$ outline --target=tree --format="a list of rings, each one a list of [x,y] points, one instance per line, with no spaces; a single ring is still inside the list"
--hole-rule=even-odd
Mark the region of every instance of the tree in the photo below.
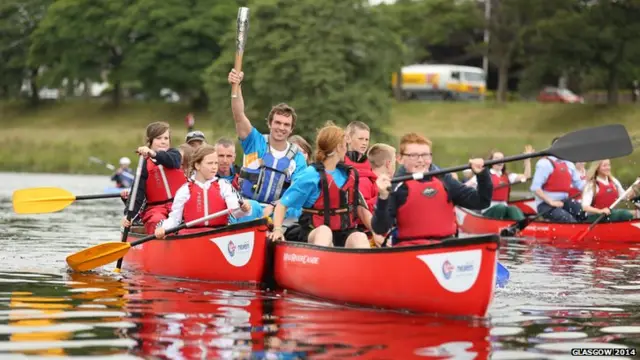
[[[59,0],[51,5],[46,15],[33,35],[33,43],[31,47],[30,63],[48,64],[50,82],[59,83],[64,77],[72,79],[101,79],[104,72],[113,86],[112,100],[115,105],[119,104],[122,94],[122,81],[134,78],[132,63],[128,56],[133,44],[140,39],[132,30],[126,15],[135,0],[104,1],[80,0]]]
[[[400,64],[401,43],[397,35],[388,30],[387,18],[365,0],[328,0],[321,2],[313,0],[258,0],[251,5],[249,37],[245,51],[243,68],[245,77],[242,87],[248,109],[258,110],[248,113],[255,126],[264,131],[266,123],[256,119],[264,119],[271,106],[280,102],[286,102],[295,107],[299,117],[295,132],[310,135],[328,119],[343,125],[356,119],[371,125],[373,133],[379,135],[390,116],[391,100],[388,93],[390,75]],[[212,108],[228,110],[230,101],[230,87],[227,82],[227,74],[233,66],[235,47],[235,26],[230,26],[224,54],[207,70],[206,83]],[[230,119],[227,111],[225,119]]]
[[[0,3],[0,94],[8,95],[18,93],[21,87],[23,79],[29,79],[30,100],[35,105],[39,101],[37,80],[39,68],[38,64],[28,64],[27,59],[33,33],[44,16],[51,1],[47,0],[5,0]]]
[[[234,19],[238,4],[235,0],[193,0],[189,5],[183,0],[138,0],[127,12],[127,21],[131,24],[132,33],[136,35],[137,40],[130,54],[137,78],[141,81],[144,89],[157,95],[162,88],[170,88],[183,96],[192,99],[195,104],[206,104],[206,94],[203,87],[203,72],[212,61],[220,56],[222,49],[220,44],[221,38],[227,29],[227,25]]]

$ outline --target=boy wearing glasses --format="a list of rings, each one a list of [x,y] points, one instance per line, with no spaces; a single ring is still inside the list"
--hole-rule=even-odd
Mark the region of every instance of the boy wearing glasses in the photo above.
[[[392,245],[418,245],[431,243],[457,235],[457,227],[454,207],[458,206],[479,211],[490,206],[493,188],[489,171],[484,166],[484,159],[479,158],[468,161],[478,180],[477,189],[466,187],[448,174],[416,180],[410,180],[396,185],[390,193],[391,181],[390,175],[380,174],[376,182],[379,192],[378,199],[371,223],[373,231],[378,234],[386,234],[395,223],[397,227],[397,235],[393,240]],[[415,132],[402,136],[398,161],[403,167],[397,175],[425,172],[436,169],[432,162],[431,141]]]

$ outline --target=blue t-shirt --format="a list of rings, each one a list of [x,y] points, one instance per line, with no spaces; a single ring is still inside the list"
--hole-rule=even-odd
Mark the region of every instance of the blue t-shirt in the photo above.
[[[243,201],[249,202],[251,206],[251,214],[236,219],[235,217],[229,216],[228,224],[234,224],[238,223],[247,222],[263,217],[263,209],[262,205],[258,202],[254,200],[244,198]]]
[[[295,209],[306,208],[311,208],[321,195],[320,182],[320,175],[314,167],[310,166],[299,174],[297,178],[285,192],[279,201],[286,207]],[[336,168],[335,170],[327,170],[326,172],[331,175],[337,187],[342,187],[347,180],[347,174],[344,170]]]
[[[257,129],[254,126],[247,137],[243,140],[241,140],[241,146],[244,154],[243,159],[243,166],[250,169],[257,169],[260,164],[258,160],[264,157],[267,152],[267,141],[262,134],[259,133]],[[294,156],[292,161],[289,166],[290,172],[292,175],[292,179],[296,179],[297,177],[307,166],[306,160],[299,150]],[[271,148],[271,152],[276,160],[285,157],[288,149],[281,151]]]

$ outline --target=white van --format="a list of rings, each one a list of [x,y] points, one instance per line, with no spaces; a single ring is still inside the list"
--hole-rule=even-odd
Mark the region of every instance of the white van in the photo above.
[[[483,68],[457,65],[439,64],[415,64],[402,68],[402,89],[406,97],[410,99],[430,99],[453,100],[479,100],[483,99],[486,91],[486,77]],[[397,73],[393,73],[392,78],[392,86],[395,88],[397,81]]]

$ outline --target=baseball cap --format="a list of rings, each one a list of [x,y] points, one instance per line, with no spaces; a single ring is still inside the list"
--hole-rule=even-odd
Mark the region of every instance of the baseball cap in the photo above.
[[[205,142],[206,140],[205,136],[204,136],[203,132],[202,132],[198,130],[188,132],[185,138],[185,142],[188,143],[189,143],[194,140],[199,140]]]
[[[122,165],[129,165],[131,164],[131,160],[127,157],[122,157],[121,159],[120,157],[119,164]]]

